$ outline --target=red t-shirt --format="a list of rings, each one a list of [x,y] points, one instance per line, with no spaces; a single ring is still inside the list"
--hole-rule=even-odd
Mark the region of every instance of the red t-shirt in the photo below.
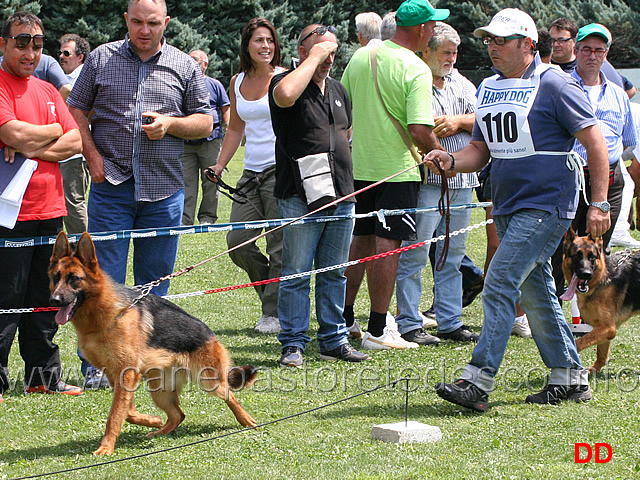
[[[36,125],[43,125],[57,123],[61,125],[64,133],[79,127],[71,115],[66,104],[59,93],[52,84],[31,76],[25,79],[14,76],[0,69],[0,126],[11,120],[20,120]],[[63,190],[63,182],[58,163],[33,159],[38,161],[38,166],[33,174],[26,190],[17,221],[43,220],[66,216],[67,214]],[[0,148],[6,145],[0,141]]]

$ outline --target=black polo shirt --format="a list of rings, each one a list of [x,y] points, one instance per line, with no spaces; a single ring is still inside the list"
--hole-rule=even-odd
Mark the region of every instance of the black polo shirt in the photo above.
[[[269,91],[269,104],[273,128],[276,136],[276,176],[275,197],[284,199],[298,194],[294,181],[293,159],[312,154],[328,152],[330,147],[329,97],[333,98],[333,110],[335,125],[335,150],[334,159],[336,191],[339,197],[353,193],[353,179],[351,155],[347,132],[351,125],[352,120],[350,99],[344,86],[339,82],[331,78],[326,79],[324,96],[316,83],[311,81],[295,104],[288,108],[281,108],[273,101],[273,89],[291,70],[273,77]]]

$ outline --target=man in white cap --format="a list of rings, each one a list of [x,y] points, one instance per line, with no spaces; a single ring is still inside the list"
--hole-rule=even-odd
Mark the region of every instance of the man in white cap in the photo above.
[[[432,75],[427,65],[415,55],[415,51],[424,51],[432,35],[435,22],[449,17],[449,10],[434,9],[427,0],[408,0],[401,4],[396,13],[397,28],[392,38],[378,45],[361,48],[352,57],[343,74],[342,81],[352,99],[353,109],[353,162],[354,184],[358,190],[415,165],[414,159],[387,112],[385,106],[407,132],[416,146],[424,152],[441,147],[432,129],[435,124],[431,107],[432,91]],[[396,331],[386,326],[386,317],[393,291],[398,263],[398,254],[374,260],[368,272],[368,283],[371,306],[367,333],[363,335],[354,319],[353,305],[365,271],[365,263],[346,268],[347,287],[344,317],[353,336],[362,337],[362,349],[402,349],[417,346],[414,340],[405,342]],[[387,217],[356,219],[349,260],[382,253],[398,248],[403,240],[416,241],[415,214],[406,214]],[[382,209],[407,209],[416,208],[421,177],[419,171],[415,168],[357,196],[356,213],[365,213]],[[380,100],[373,78],[371,55],[374,48],[377,68],[377,81],[384,104]],[[434,342],[433,338],[424,333],[421,342]]]
[[[437,171],[434,161],[438,161],[446,171],[467,172],[479,170],[492,157],[491,181],[494,219],[501,242],[487,271],[482,298],[485,316],[478,343],[460,378],[452,383],[441,383],[436,386],[436,393],[446,400],[480,412],[487,411],[489,394],[494,388],[496,374],[502,361],[515,317],[516,302],[520,302],[529,319],[531,331],[545,365],[551,370],[548,384],[541,392],[527,396],[526,403],[556,404],[563,400],[586,401],[591,399],[587,370],[582,365],[570,330],[555,294],[549,259],[575,215],[578,193],[575,166],[570,163],[568,155],[577,137],[586,148],[591,178],[591,197],[594,202],[606,201],[608,167],[606,146],[589,102],[574,78],[542,62],[536,52],[537,30],[531,17],[518,9],[505,9],[495,15],[488,26],[476,29],[473,35],[483,39],[497,74],[483,81],[478,90],[475,122],[470,145],[454,155],[434,150],[426,156],[433,172]],[[588,208],[587,226],[593,236],[601,236],[610,227],[610,216],[596,205]]]

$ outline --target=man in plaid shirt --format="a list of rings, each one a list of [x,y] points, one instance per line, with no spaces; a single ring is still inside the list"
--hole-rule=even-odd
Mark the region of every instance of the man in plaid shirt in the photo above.
[[[199,66],[186,54],[167,44],[163,34],[169,21],[164,0],[131,0],[124,16],[129,31],[124,40],[103,44],[90,54],[69,98],[70,110],[80,126],[83,142],[83,153],[88,163],[93,181],[89,198],[89,230],[93,232],[177,226],[181,226],[184,198],[184,182],[180,158],[183,151],[183,140],[207,137],[212,132],[213,120],[208,101],[208,94]],[[134,279],[136,284],[144,284],[173,272],[178,244],[178,236],[158,237],[134,239]],[[129,243],[127,239],[98,242],[96,249],[100,264],[117,282],[125,283]],[[170,285],[166,282],[151,291],[156,294],[165,295]]]

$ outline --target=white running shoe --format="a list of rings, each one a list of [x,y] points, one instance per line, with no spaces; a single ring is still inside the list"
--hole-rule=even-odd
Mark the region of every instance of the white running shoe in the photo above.
[[[397,330],[390,329],[389,326],[385,327],[381,336],[375,337],[368,332],[365,332],[362,338],[361,349],[378,350],[396,349],[419,348],[418,343],[408,342],[401,337]]]
[[[516,318],[516,320],[512,328],[511,336],[512,335],[524,338],[532,338],[532,335],[526,314],[521,317]]]
[[[628,231],[623,234],[618,236],[612,236],[610,240],[610,245],[617,247],[636,248],[640,248],[640,242],[631,236]]]
[[[271,334],[278,333],[282,331],[278,318],[273,316],[263,314],[254,329],[255,333],[267,334]]]
[[[363,332],[360,325],[357,320],[354,320],[353,326],[347,327],[348,333],[348,338],[359,339],[361,339],[363,335]]]
[[[425,329],[432,328],[436,328],[438,325],[436,319],[425,316],[422,312],[419,312],[420,317],[423,323],[423,328]]]
[[[398,330],[397,324],[394,316],[389,312],[387,312],[386,315],[386,325],[389,330],[393,330],[397,332]]]

